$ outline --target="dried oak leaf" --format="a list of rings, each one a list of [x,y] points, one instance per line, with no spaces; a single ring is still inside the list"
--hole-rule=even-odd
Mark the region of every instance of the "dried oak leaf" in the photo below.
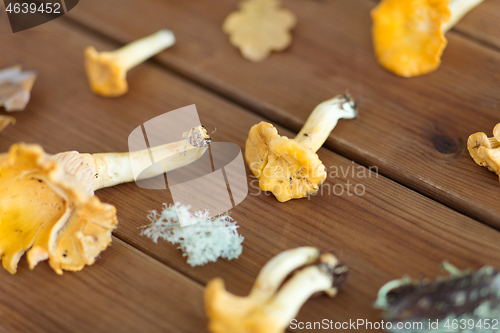
[[[240,11],[231,13],[226,19],[223,25],[223,31],[230,35],[230,42],[235,46],[239,48],[243,56],[247,59],[256,62],[263,60],[274,50],[279,51],[283,50],[290,45],[292,38],[290,31],[296,23],[296,16],[289,10],[280,8],[280,4],[278,0],[245,0],[240,5]]]
[[[17,65],[6,69],[0,70],[0,107],[4,107],[6,111],[20,111],[24,109],[30,98],[30,92],[36,77],[36,73],[31,71],[22,72],[21,66]],[[15,124],[15,117],[0,115],[0,132],[8,126],[8,125]]]
[[[30,93],[37,76],[35,72],[31,71],[22,72],[21,66],[17,65],[6,69],[0,70],[0,106],[4,106],[6,111],[23,111],[30,99]]]

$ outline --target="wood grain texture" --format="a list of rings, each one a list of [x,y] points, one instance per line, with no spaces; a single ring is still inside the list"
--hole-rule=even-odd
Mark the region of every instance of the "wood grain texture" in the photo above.
[[[159,55],[156,59],[169,68],[297,132],[311,111],[319,102],[347,89],[361,100],[359,121],[341,123],[326,142],[326,146],[366,166],[377,165],[381,173],[428,196],[497,228],[500,228],[500,209],[494,196],[500,192],[498,177],[475,164],[468,155],[465,144],[469,135],[478,131],[490,131],[500,119],[498,112],[500,105],[500,53],[453,32],[448,33],[449,43],[444,53],[441,66],[435,73],[412,79],[399,78],[386,71],[377,64],[372,51],[370,10],[376,5],[373,1],[311,1],[295,0],[287,1],[286,6],[297,14],[299,23],[293,32],[293,45],[284,52],[274,54],[262,63],[255,64],[243,59],[221,30],[223,19],[237,8],[237,1],[165,1],[147,0],[140,3],[131,0],[117,1],[101,1],[89,0],[79,6],[69,17],[115,40],[125,43],[165,27],[173,29],[179,42],[172,48]]]
[[[486,0],[477,7],[462,19],[454,28],[454,30],[465,34],[471,37],[496,48],[500,50],[500,1],[496,0]]]
[[[477,268],[486,264],[500,266],[500,233],[389,180],[382,176],[360,177],[357,171],[365,169],[326,149],[320,149],[319,155],[331,174],[321,194],[311,198],[291,201],[284,204],[277,202],[274,197],[258,192],[249,174],[250,196],[232,211],[232,216],[239,222],[241,234],[245,237],[243,253],[239,259],[231,261],[220,260],[216,263],[196,268],[189,267],[176,247],[163,241],[156,244],[139,234],[138,227],[147,224],[146,213],[152,209],[160,209],[162,203],[171,200],[169,192],[140,189],[132,183],[98,191],[101,200],[116,205],[120,224],[114,235],[202,284],[217,276],[224,278],[230,291],[242,295],[248,292],[262,265],[278,252],[301,245],[311,245],[334,252],[352,269],[344,290],[334,300],[323,296],[309,301],[298,316],[299,320],[308,321],[326,318],[335,321],[363,318],[376,322],[380,314],[371,307],[379,287],[387,281],[408,274],[416,278],[421,274],[430,277],[439,276],[439,263],[446,258],[458,266]],[[129,76],[130,92],[119,99],[106,99],[93,95],[88,88],[83,69],[83,49],[90,44],[102,50],[117,47],[93,36],[87,35],[57,21],[52,23],[53,33],[19,33],[15,35],[0,35],[0,43],[10,50],[0,58],[0,67],[19,62],[27,69],[35,68],[40,72],[28,108],[16,115],[18,123],[1,133],[0,150],[5,151],[12,143],[20,141],[41,143],[50,153],[68,150],[86,152],[127,151],[127,137],[135,127],[156,116],[180,107],[196,103],[202,121],[209,129],[218,128],[213,140],[234,142],[243,148],[249,128],[263,119],[152,64],[144,64],[131,71]],[[172,305],[179,308],[173,317],[192,318],[195,326],[199,324],[201,300],[199,292],[188,291],[183,301],[174,297],[163,310],[158,300],[151,303],[159,311],[168,311]],[[167,293],[182,294],[187,287],[165,280],[150,272],[139,270],[142,256],[136,260],[139,267],[137,277],[128,282],[131,286],[143,280],[142,288],[161,288],[157,300]],[[338,184],[347,186],[347,182],[364,185],[365,193],[361,196],[327,194]],[[112,248],[103,253],[95,269],[107,269],[111,272],[126,264],[112,256]],[[149,325],[146,319],[131,317],[136,325]],[[346,120],[338,128],[344,132],[351,127]],[[335,176],[335,170],[340,167],[349,174]],[[35,278],[37,272],[26,272],[26,267],[21,267],[20,274],[29,273]],[[149,300],[144,298],[134,306],[143,307]],[[363,120],[353,120],[351,126],[357,127]],[[281,134],[292,135],[289,131],[279,128]],[[182,329],[164,328],[168,332],[177,332]],[[40,283],[47,283],[48,278],[40,277]],[[78,278],[86,272],[69,275]],[[119,289],[125,296],[129,297],[126,291]],[[172,317],[166,317],[165,322],[170,322]],[[34,292],[33,297],[42,297]]]
[[[95,264],[77,273],[66,272],[60,277],[44,262],[31,271],[23,258],[17,275],[11,275],[5,270],[0,271],[0,332],[45,332],[49,333],[64,332],[204,332],[206,324],[202,300],[202,289],[199,285],[119,240],[114,238],[111,247],[105,251]]]

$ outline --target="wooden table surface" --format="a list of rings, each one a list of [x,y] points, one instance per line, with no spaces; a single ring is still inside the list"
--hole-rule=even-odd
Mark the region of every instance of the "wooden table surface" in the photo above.
[[[376,167],[379,173],[364,177],[330,174],[324,186],[362,184],[366,192],[359,196],[324,194],[280,204],[272,195],[258,194],[247,167],[250,195],[231,212],[245,238],[242,255],[236,260],[223,260],[192,269],[175,245],[161,241],[157,244],[139,234],[138,227],[148,223],[146,214],[172,199],[168,190],[145,190],[132,183],[98,191],[98,198],[117,207],[119,224],[111,245],[95,264],[77,273],[66,272],[59,277],[43,262],[31,272],[23,258],[16,276],[0,270],[0,332],[206,332],[207,319],[203,309],[203,288],[210,279],[222,276],[229,291],[246,296],[261,266],[280,251],[309,244],[336,253],[351,271],[340,294],[333,299],[323,296],[308,300],[297,317],[298,321],[345,321],[360,319],[380,321],[380,313],[372,308],[378,289],[389,280],[407,275],[433,278],[441,274],[440,263],[446,259],[460,268],[478,268],[487,264],[500,267],[500,184],[496,175],[476,165],[466,151],[467,136],[480,130],[489,134],[500,119],[500,0],[486,0],[447,34],[449,42],[437,72],[408,80],[388,73],[377,64],[372,51],[369,10],[377,4],[371,0],[286,0],[283,4],[298,16],[291,47],[257,64],[244,60],[220,30],[224,18],[238,7],[236,0],[141,0],[82,0],[69,14],[42,26],[14,34],[10,33],[4,10],[0,16],[0,69],[18,63],[39,73],[27,110],[14,114],[18,123],[1,132],[0,151],[19,141],[41,144],[49,153],[71,150],[90,152],[127,151],[128,136],[133,129],[157,115],[195,103],[204,126],[217,129],[212,140],[237,143],[243,150],[249,127],[263,120],[276,124],[281,135],[294,136],[316,104],[347,90],[360,99],[358,120],[341,121],[318,154],[328,170],[354,168],[361,170]],[[99,50],[110,50],[163,28],[174,30],[178,44],[128,73],[130,91],[121,98],[107,99],[91,94],[83,70],[83,49],[92,44]]]

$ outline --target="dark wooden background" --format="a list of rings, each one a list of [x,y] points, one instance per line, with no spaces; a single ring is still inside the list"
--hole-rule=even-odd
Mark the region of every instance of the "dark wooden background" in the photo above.
[[[243,148],[250,126],[264,120],[275,123],[282,135],[294,136],[316,104],[347,90],[360,99],[359,119],[341,122],[318,153],[327,168],[377,167],[380,174],[369,177],[328,177],[325,188],[340,184],[362,184],[367,191],[363,196],[326,195],[280,203],[272,196],[261,194],[252,185],[247,199],[231,211],[245,239],[240,259],[229,261],[223,260],[197,268],[190,267],[175,246],[139,236],[138,227],[148,223],[147,212],[173,200],[168,191],[144,190],[132,183],[98,191],[101,200],[117,206],[119,225],[112,244],[95,264],[80,272],[57,276],[44,262],[31,272],[23,258],[16,276],[0,270],[0,332],[205,332],[207,321],[203,309],[202,292],[207,281],[218,276],[225,280],[228,290],[239,295],[247,294],[261,266],[280,251],[307,244],[335,252],[349,267],[351,272],[342,292],[333,299],[323,296],[308,301],[296,318],[300,321],[380,320],[380,313],[371,307],[382,284],[403,275],[433,277],[440,275],[440,263],[446,259],[461,268],[478,268],[486,264],[500,267],[500,184],[496,175],[474,164],[465,147],[468,135],[481,130],[489,134],[500,119],[500,0],[486,0],[446,35],[449,41],[438,72],[412,79],[399,78],[379,67],[372,53],[370,10],[377,2],[369,0],[286,0],[283,4],[298,16],[291,47],[256,65],[242,58],[220,29],[224,18],[237,8],[237,0],[177,0],[83,0],[68,15],[36,28],[12,35],[3,8],[0,17],[0,69],[18,63],[39,73],[27,110],[14,114],[18,123],[0,133],[1,152],[17,141],[41,144],[50,154],[71,149],[86,152],[127,151],[127,136],[136,127],[157,115],[195,103],[204,126],[217,129],[213,141],[233,142]],[[84,73],[83,49],[92,44],[99,50],[110,50],[163,28],[174,30],[178,44],[128,73],[130,93],[116,99],[105,99],[90,93]]]

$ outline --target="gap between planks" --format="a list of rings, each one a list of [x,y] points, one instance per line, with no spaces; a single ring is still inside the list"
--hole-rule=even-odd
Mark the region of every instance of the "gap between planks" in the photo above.
[[[464,31],[458,28],[453,28],[450,32],[465,39],[475,43],[493,51],[500,53],[500,47],[497,47],[497,46],[487,42],[487,41],[480,40]]]

